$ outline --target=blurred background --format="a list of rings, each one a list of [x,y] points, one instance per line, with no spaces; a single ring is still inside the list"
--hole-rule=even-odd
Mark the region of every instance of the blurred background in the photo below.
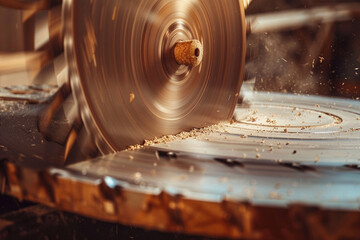
[[[357,99],[360,95],[360,27],[360,16],[349,21],[320,24],[316,22],[310,23],[306,26],[278,32],[266,32],[255,34],[250,34],[247,39],[248,43],[248,58],[246,66],[246,78],[256,78],[255,90],[273,91],[332,96],[338,96]],[[321,0],[287,0],[261,1],[253,0],[246,12],[247,16],[255,14],[298,9],[302,10],[325,5],[356,2],[352,1],[331,0],[327,1]],[[297,15],[288,14],[289,19]]]
[[[360,61],[360,17],[347,21],[322,23],[310,22],[305,26],[286,30],[257,33],[248,35],[248,44],[246,71],[246,79],[256,78],[255,90],[260,90],[347,97],[355,99],[360,96],[360,77],[359,73]],[[61,41],[61,9],[55,9],[51,11],[23,11],[0,7],[0,86],[6,86],[24,84],[51,84],[55,85],[66,80],[66,69]],[[357,1],[329,0],[276,0],[272,1],[258,0],[253,0],[246,12],[247,16],[258,14],[289,10],[305,10],[313,7],[343,3],[349,3]],[[288,16],[289,20],[297,14],[292,12]]]

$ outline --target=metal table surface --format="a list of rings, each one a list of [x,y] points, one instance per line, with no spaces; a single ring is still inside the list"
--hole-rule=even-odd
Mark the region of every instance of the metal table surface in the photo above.
[[[294,236],[298,239],[359,236],[360,216],[359,212],[360,198],[360,102],[355,100],[258,92],[246,94],[244,103],[237,105],[233,121],[203,130],[194,131],[189,134],[169,137],[135,150],[129,150],[67,165],[62,160],[63,146],[46,140],[36,131],[37,117],[44,104],[26,104],[19,102],[2,101],[0,113],[0,141],[2,165],[1,183],[3,191],[18,198],[39,202],[49,206],[102,220],[164,231],[219,237],[242,238],[273,238]]]

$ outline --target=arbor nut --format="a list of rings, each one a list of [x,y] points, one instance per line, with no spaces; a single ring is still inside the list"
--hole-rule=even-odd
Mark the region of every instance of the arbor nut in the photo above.
[[[180,41],[176,43],[174,50],[174,54],[176,62],[180,65],[184,65],[194,67],[200,64],[202,60],[203,56],[203,48],[201,42],[197,40],[189,40],[187,41]]]

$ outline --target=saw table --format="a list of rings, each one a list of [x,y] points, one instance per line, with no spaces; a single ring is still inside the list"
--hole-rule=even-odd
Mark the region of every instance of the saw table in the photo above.
[[[359,232],[352,227],[359,224],[360,184],[359,158],[360,154],[360,101],[321,97],[247,92],[244,103],[237,105],[232,121],[223,123],[211,128],[194,131],[186,137],[179,135],[132,150],[128,150],[72,164],[64,163],[60,153],[63,146],[46,140],[37,130],[37,118],[46,103],[32,103],[26,100],[22,101],[2,100],[1,117],[1,184],[3,192],[21,199],[39,202],[49,206],[102,220],[164,231],[232,238],[258,238],[290,235],[295,233],[302,237],[347,236],[358,236]],[[44,91],[33,91],[31,97],[40,96]],[[53,123],[63,129],[62,123]]]

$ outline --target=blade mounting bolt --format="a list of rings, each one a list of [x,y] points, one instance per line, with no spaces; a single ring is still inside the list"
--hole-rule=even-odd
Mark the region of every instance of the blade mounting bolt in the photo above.
[[[189,40],[187,41],[180,41],[176,43],[174,50],[174,55],[176,62],[180,65],[184,65],[194,67],[200,64],[202,60],[203,56],[203,47],[200,41],[196,40]]]

